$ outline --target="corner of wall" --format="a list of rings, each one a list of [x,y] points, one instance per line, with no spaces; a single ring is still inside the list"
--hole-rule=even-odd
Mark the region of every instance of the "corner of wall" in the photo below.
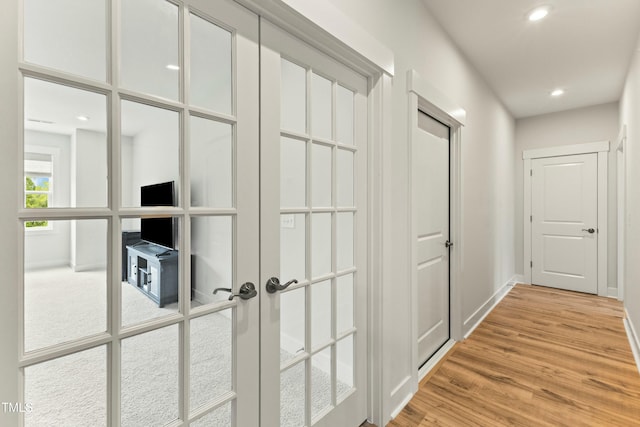
[[[517,275],[514,275],[508,282],[504,284],[483,304],[468,318],[463,322],[463,329],[464,339],[468,338],[472,333],[493,310],[508,293],[512,290],[516,283],[520,282]]]

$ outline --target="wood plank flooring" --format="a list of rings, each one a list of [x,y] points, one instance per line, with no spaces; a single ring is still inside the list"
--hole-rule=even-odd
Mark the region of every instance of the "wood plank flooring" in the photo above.
[[[640,379],[624,329],[622,304],[616,300],[537,286],[516,285],[467,340],[456,344],[438,370],[421,382],[418,392],[400,414],[388,426],[597,426],[640,426]]]

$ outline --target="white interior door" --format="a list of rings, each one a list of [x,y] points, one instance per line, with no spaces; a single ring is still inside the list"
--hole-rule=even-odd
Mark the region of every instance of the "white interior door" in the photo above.
[[[576,291],[597,294],[598,188],[597,153],[590,154],[532,159],[532,283],[547,286]]]
[[[449,268],[449,128],[422,112],[418,110],[418,128],[414,132],[412,155],[413,214],[415,278],[417,282],[418,302],[418,361],[421,366],[450,338]]]
[[[261,305],[261,426],[356,426],[366,419],[367,367],[366,328],[366,219],[367,79],[294,38],[263,19],[261,25]],[[285,289],[274,287],[268,293],[264,283],[275,277]]]
[[[259,279],[258,17],[231,0],[124,0],[120,1],[24,0],[23,50],[18,62],[24,114],[22,138],[24,165],[14,188],[23,187],[13,231],[22,235],[20,271],[18,325],[20,339],[1,350],[18,358],[21,395],[14,398],[25,405],[18,422],[27,426],[57,425],[90,426],[258,426],[259,299],[227,298],[242,291],[241,284]],[[253,296],[248,284],[244,297]]]

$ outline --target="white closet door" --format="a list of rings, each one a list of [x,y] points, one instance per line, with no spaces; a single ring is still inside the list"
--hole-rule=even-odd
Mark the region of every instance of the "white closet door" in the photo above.
[[[533,159],[532,165],[532,282],[535,284],[588,293],[597,294],[598,218],[597,214],[598,186],[597,153],[589,154]]]
[[[418,129],[414,130],[412,153],[413,189],[413,217],[415,265],[414,265],[417,283],[418,309],[418,362],[421,366],[450,338],[449,269],[450,250],[449,241],[449,128],[422,112],[418,110]]]

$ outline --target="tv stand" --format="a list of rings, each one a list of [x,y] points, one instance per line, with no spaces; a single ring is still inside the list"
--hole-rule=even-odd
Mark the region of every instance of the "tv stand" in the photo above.
[[[143,242],[127,246],[127,282],[135,287],[160,306],[178,301],[178,251],[169,249],[155,244]]]

